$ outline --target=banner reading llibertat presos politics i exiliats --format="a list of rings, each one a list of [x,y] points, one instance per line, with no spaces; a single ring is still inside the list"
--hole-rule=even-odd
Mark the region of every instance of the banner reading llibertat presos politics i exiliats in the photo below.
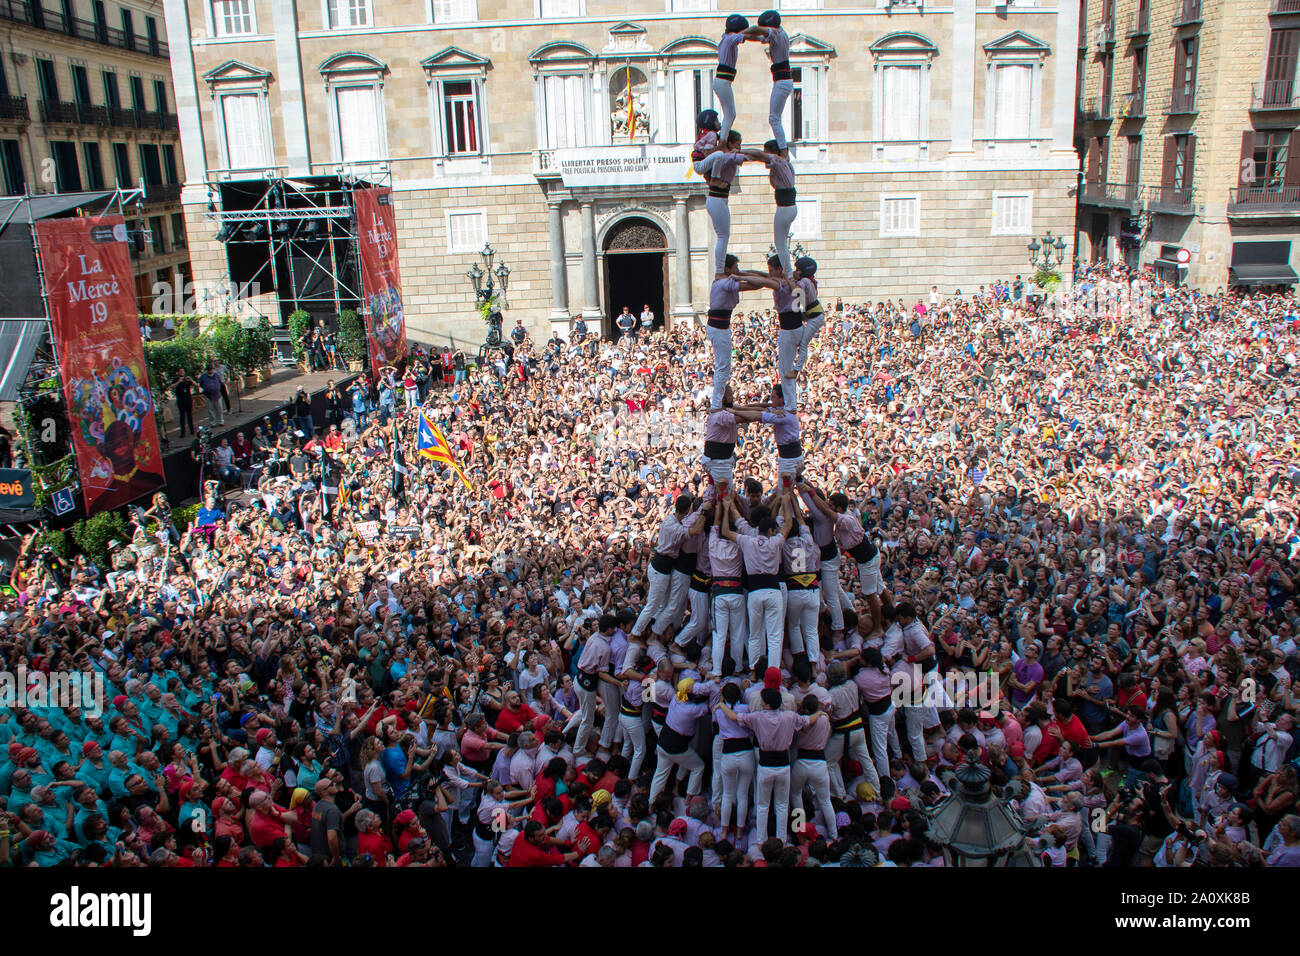
[[[372,371],[394,364],[407,353],[407,344],[396,237],[395,214],[392,191],[387,186],[352,190],[358,224],[358,237],[368,345]]]
[[[52,333],[58,356],[72,440],[87,514],[110,510],[164,486],[160,445],[144,357],[124,220],[120,215],[42,220],[32,228],[40,253]]]

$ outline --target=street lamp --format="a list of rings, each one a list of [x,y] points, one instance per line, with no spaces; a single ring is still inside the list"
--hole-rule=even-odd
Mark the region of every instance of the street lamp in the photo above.
[[[502,315],[497,301],[498,291],[503,298],[507,289],[510,270],[503,260],[493,270],[493,262],[496,252],[487,242],[479,253],[483,264],[475,262],[466,274],[473,287],[477,304],[480,310],[486,305],[488,309],[489,334],[484,349],[499,346],[502,341]]]
[[[1063,264],[1066,244],[1063,238],[1054,236],[1049,229],[1040,241],[1037,237],[1031,239],[1027,246],[1031,267],[1051,271]]]
[[[942,772],[940,777],[952,792],[930,810],[930,835],[942,846],[948,866],[964,867],[1039,866],[1042,862],[1026,847],[1026,837],[1038,828],[1026,824],[1011,802],[1024,794],[1023,786],[1008,785],[1001,798],[995,797],[990,790],[990,770],[978,761],[978,752],[972,752],[956,769]]]

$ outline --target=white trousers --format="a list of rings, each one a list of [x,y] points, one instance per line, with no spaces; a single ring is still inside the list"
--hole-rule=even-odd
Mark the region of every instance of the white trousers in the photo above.
[[[643,716],[639,715],[635,717],[619,712],[619,723],[623,732],[623,744],[621,753],[626,758],[630,758],[629,779],[635,780],[639,774],[646,755],[646,737]]]
[[[868,561],[858,564],[860,589],[864,596],[878,594],[883,590],[883,582],[880,570],[880,555],[878,551],[875,556]]]
[[[793,801],[804,810],[805,819],[810,819],[819,813],[822,819],[820,832],[830,841],[837,840],[837,828],[835,822],[835,813],[831,803],[830,782],[827,760],[819,760],[800,758],[793,763],[791,770],[791,781],[790,788]],[[805,802],[803,796],[805,788],[812,791],[812,808]]]
[[[741,668],[747,637],[748,612],[744,593],[715,594],[712,599],[713,621],[711,668],[713,673],[720,674],[722,657],[729,642],[732,657],[738,672]]]
[[[832,794],[838,798],[844,798],[845,790],[842,770],[840,763],[846,753],[860,765],[867,780],[878,790],[880,778],[868,748],[865,733],[860,727],[847,734],[832,731],[826,749]]]
[[[792,265],[788,245],[790,229],[797,216],[797,206],[776,206],[773,222],[774,234],[774,245],[783,270],[787,276],[792,273]]]
[[[820,586],[822,597],[830,612],[832,630],[841,632],[844,628],[843,607],[844,599],[839,579],[839,573],[840,555],[838,554],[832,559],[822,561]]]
[[[779,149],[786,150],[788,143],[782,121],[782,113],[787,102],[793,92],[793,80],[789,79],[774,81],[769,106],[769,123]]]
[[[736,117],[736,110],[733,81],[714,76],[712,88],[715,97],[721,107],[721,129],[718,134],[720,143],[725,143]]]
[[[706,334],[712,346],[714,363],[713,392],[711,406],[712,410],[721,409],[724,392],[730,378],[732,369],[732,335],[730,327],[721,329],[706,325]]]
[[[672,576],[674,572],[662,573],[651,566],[647,568],[648,590],[646,603],[633,626],[632,633],[639,636],[644,634],[646,628],[653,620],[655,628],[654,633],[661,633],[660,627],[668,621],[663,612],[667,609],[671,593]]]
[[[790,796],[790,770],[789,766],[775,767],[767,767],[759,765],[756,774],[757,788],[756,792],[757,824],[756,840],[760,843],[767,839],[769,813],[773,811],[776,815],[776,835],[782,842],[786,841],[788,834],[789,802]]]
[[[797,408],[796,361],[803,331],[802,329],[787,329],[781,328],[778,332],[778,365],[785,408],[793,411]]]
[[[781,591],[776,588],[763,588],[748,593],[747,600],[749,631],[748,649],[749,655],[749,667],[753,666],[758,657],[765,654],[769,666],[780,666],[784,629],[784,622]]]
[[[867,714],[870,733],[871,750],[879,776],[882,779],[889,774],[889,739],[890,731],[894,729],[894,722],[895,712],[892,706],[884,714],[878,715]],[[897,747],[897,735],[894,731],[895,747]]]
[[[604,706],[604,719],[598,746],[612,752],[621,725],[613,718],[619,711],[619,705],[622,692],[618,685],[605,681],[600,681],[596,687]]]
[[[903,712],[908,740],[914,760],[923,761],[927,759],[927,753],[924,736],[925,707],[904,707]]]
[[[472,868],[486,868],[492,866],[495,848],[495,842],[486,840],[479,836],[477,832],[473,832],[473,840],[474,854],[471,865]]]
[[[720,755],[721,775],[721,798],[720,826],[725,827],[733,824],[744,828],[749,817],[751,791],[754,783],[757,764],[755,750]],[[721,742],[717,749],[721,753]]]
[[[711,636],[709,616],[710,604],[709,593],[688,587],[687,594],[691,617],[675,638],[675,643],[682,647],[697,641],[703,644],[706,638]]]
[[[574,753],[581,753],[586,746],[593,729],[599,690],[587,691],[575,683],[575,688],[579,702],[579,710],[570,719],[565,728],[566,733],[576,725],[578,730],[574,745]]]
[[[806,652],[810,665],[815,669],[819,660],[818,621],[820,602],[820,595],[817,589],[801,589],[788,587],[786,593],[786,625],[790,638],[790,648],[792,653]]]
[[[675,570],[671,576],[670,596],[665,614],[668,625],[673,628],[679,628],[684,621],[691,575],[680,571]]]
[[[657,747],[657,763],[649,799],[652,804],[666,785],[672,768],[676,766],[689,773],[687,788],[688,796],[698,795],[701,791],[704,765],[704,761],[696,751],[689,747],[681,754],[669,754],[661,747]]]
[[[709,196],[706,200],[705,208],[711,219],[714,229],[716,238],[714,251],[715,265],[715,276],[723,275],[725,267],[725,261],[730,232],[731,219],[728,201],[725,197]]]
[[[826,316],[824,312],[820,312],[810,315],[806,315],[801,334],[795,366],[795,376],[801,373],[808,357],[810,344],[813,339],[825,324]]]
[[[736,459],[734,455],[725,459],[716,459],[705,456],[701,459],[702,464],[707,473],[712,477],[715,483],[728,482],[733,481]]]

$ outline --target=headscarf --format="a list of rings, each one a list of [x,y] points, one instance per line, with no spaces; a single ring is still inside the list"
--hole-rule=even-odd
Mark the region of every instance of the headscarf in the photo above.
[[[689,699],[691,691],[695,683],[694,678],[683,678],[677,685],[676,697],[679,702],[685,703]]]

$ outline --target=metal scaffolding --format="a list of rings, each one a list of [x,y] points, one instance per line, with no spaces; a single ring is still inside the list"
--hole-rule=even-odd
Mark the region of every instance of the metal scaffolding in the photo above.
[[[328,312],[335,316],[348,307],[360,310],[362,303],[356,217],[352,197],[353,188],[385,184],[388,173],[361,179],[340,168],[334,176],[281,176],[241,181],[219,180],[206,183],[209,198],[206,219],[219,224],[217,240],[227,247],[227,264],[232,286],[269,285],[274,292],[279,306],[278,326],[283,330],[290,312],[303,310],[317,315]],[[243,258],[237,270],[235,256]]]

